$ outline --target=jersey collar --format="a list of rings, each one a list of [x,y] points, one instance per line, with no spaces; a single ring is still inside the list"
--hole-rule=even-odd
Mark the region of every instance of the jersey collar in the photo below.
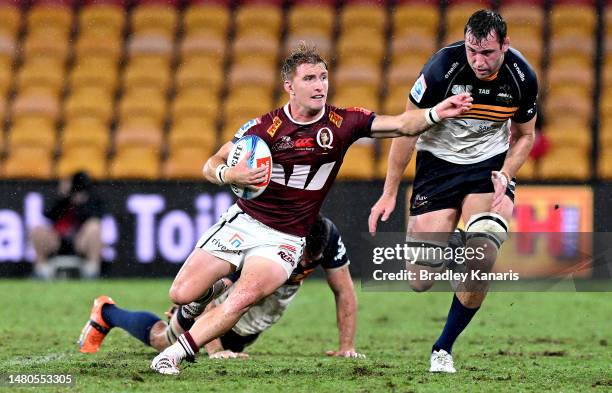
[[[322,119],[326,111],[326,107],[323,108],[320,115],[314,119],[308,122],[300,122],[296,120],[291,116],[289,108],[289,103],[287,103],[283,108],[284,111],[286,116],[287,116],[290,121],[298,125],[309,125],[317,122]]]

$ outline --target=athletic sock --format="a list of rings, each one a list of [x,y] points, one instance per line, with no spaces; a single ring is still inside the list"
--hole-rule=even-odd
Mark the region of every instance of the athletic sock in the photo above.
[[[201,315],[207,305],[226,290],[226,286],[223,280],[218,280],[212,287],[208,289],[204,295],[195,301],[179,307],[177,311],[177,319],[181,328],[186,331],[192,327],[197,317]]]
[[[455,293],[447,318],[447,320],[442,333],[432,348],[432,352],[442,349],[450,354],[452,350],[452,347],[457,338],[467,326],[480,307],[474,308],[468,308],[462,305]]]
[[[144,343],[145,345],[150,346],[150,342],[149,337],[151,328],[156,322],[160,321],[160,318],[150,312],[138,311],[130,311],[122,309],[112,304],[105,304],[102,308],[102,316],[105,322],[111,327],[118,327],[125,330],[131,335]]]
[[[179,360],[185,359],[189,361],[195,361],[195,355],[198,353],[199,349],[189,332],[185,332],[184,334],[180,335],[175,343],[164,350],[165,351],[162,352]]]

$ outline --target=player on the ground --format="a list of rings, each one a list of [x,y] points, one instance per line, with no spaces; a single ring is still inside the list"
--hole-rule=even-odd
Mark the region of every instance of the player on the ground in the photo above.
[[[400,180],[416,146],[417,154],[417,166],[410,203],[410,216],[408,222],[408,240],[447,240],[431,237],[435,231],[445,237],[454,230],[461,218],[466,223],[467,247],[488,247],[488,251],[482,261],[470,260],[470,268],[490,271],[508,229],[507,221],[512,216],[516,173],[525,161],[533,144],[538,85],[535,72],[519,52],[509,46],[505,22],[498,13],[482,10],[472,14],[465,27],[465,40],[441,49],[427,62],[410,93],[407,109],[427,107],[453,94],[471,92],[474,101],[471,109],[455,118],[444,120],[420,136],[395,139],[392,143],[383,194],[371,210],[369,221],[370,232],[375,232],[378,219],[386,220],[394,209]],[[453,299],[445,327],[432,349],[430,372],[455,372],[451,351],[454,341],[466,327],[484,300],[488,286],[487,281],[468,281],[460,284]],[[429,261],[410,261],[407,267],[411,271],[443,269]],[[418,291],[427,290],[433,285],[432,281],[411,281],[409,285]]]
[[[328,356],[365,357],[355,350],[354,341],[356,327],[357,303],[353,285],[349,270],[349,260],[338,229],[330,219],[319,216],[307,237],[304,256],[287,281],[273,293],[263,299],[252,307],[243,315],[235,326],[218,339],[205,345],[210,358],[239,358],[248,357],[243,352],[245,347],[252,344],[262,332],[268,329],[279,320],[294,298],[304,279],[310,275],[318,265],[325,269],[327,280],[336,300],[336,311],[339,336],[339,347],[337,351],[327,351]],[[116,306],[113,300],[106,296],[100,296],[94,302],[90,317],[79,340],[80,351],[86,353],[97,352],[109,330],[114,327],[122,328],[145,344],[161,351],[176,341],[178,336],[193,325],[194,319],[190,316],[177,318],[177,311],[171,312],[171,322],[167,323],[150,312],[124,310]],[[225,291],[213,304],[217,306],[226,300],[231,290],[231,285],[239,276],[239,271],[223,279],[224,283],[219,285],[230,287],[230,291]],[[95,325],[105,330],[105,334],[90,326]]]
[[[255,135],[263,139],[271,149],[273,165],[270,182],[263,194],[252,200],[240,200],[223,214],[220,220],[203,235],[177,275],[170,289],[170,296],[173,303],[185,305],[195,301],[207,293],[218,279],[238,269],[243,271],[226,301],[201,316],[190,330],[181,335],[176,342],[152,360],[151,369],[164,374],[178,374],[180,362],[194,358],[200,347],[227,332],[253,304],[272,293],[285,282],[301,258],[305,242],[304,238],[315,221],[320,208],[339,170],[345,153],[352,143],[362,137],[390,137],[419,134],[439,120],[460,115],[470,108],[471,98],[467,93],[453,96],[426,110],[418,109],[407,111],[397,116],[379,116],[363,108],[342,109],[326,104],[328,88],[328,70],[325,61],[311,48],[303,45],[285,60],[282,67],[282,76],[285,90],[289,96],[288,104],[248,122],[236,133],[234,141],[245,135]],[[206,162],[203,171],[206,179],[216,184],[233,184],[243,188],[266,181],[266,168],[248,169],[245,159],[232,168],[225,164],[234,142],[228,142]]]

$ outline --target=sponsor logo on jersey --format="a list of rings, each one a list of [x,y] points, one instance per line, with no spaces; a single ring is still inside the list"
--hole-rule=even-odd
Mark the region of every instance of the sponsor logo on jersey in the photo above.
[[[455,95],[463,93],[471,93],[473,89],[473,86],[471,85],[453,85],[451,89],[451,92]]]
[[[332,124],[333,124],[338,128],[340,128],[342,124],[343,119],[344,118],[333,111],[330,111],[329,115],[329,119]]]
[[[459,64],[458,62],[454,62],[451,66],[451,67],[445,75],[445,79],[447,79],[451,76],[454,71],[458,66]]]
[[[525,75],[519,67],[517,63],[513,63],[513,65],[516,71],[519,76],[520,80],[524,82],[525,80]]]
[[[479,88],[478,91],[479,94],[482,95],[486,95],[490,94],[490,89],[485,89]]]
[[[336,163],[335,160],[322,165],[317,169],[315,174],[311,178],[311,172],[315,170],[311,165],[296,165],[286,168],[282,165],[277,163],[273,164],[271,179],[272,182],[288,187],[298,189],[309,191],[316,191],[320,190],[325,186]]]
[[[238,233],[234,233],[230,239],[229,238],[229,243],[234,247],[236,248],[240,246],[244,241],[244,240]]]
[[[271,126],[267,129],[267,133],[272,137],[274,137],[275,134],[281,125],[282,124],[282,120],[277,116],[273,119]]]
[[[290,149],[294,147],[294,143],[289,136],[283,136],[282,138],[273,145],[271,150],[274,152]]]
[[[414,100],[418,103],[420,103],[425,93],[427,87],[424,75],[422,73],[421,75],[415,83],[412,88],[410,93]]]
[[[333,135],[332,131],[328,128],[326,127],[322,127],[317,133],[316,138],[317,144],[321,147],[325,149],[330,149],[334,146],[332,146],[333,140]]]
[[[312,150],[315,146],[314,138],[310,137],[305,137],[307,138],[301,138],[297,139],[294,143],[294,147],[298,150]]]
[[[259,118],[255,118],[248,121],[242,126],[238,130],[235,135],[235,138],[240,138],[251,128],[256,125],[261,123],[261,121]]]

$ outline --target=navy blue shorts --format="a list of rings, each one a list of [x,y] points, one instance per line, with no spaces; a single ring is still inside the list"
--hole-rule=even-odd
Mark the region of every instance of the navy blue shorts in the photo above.
[[[416,159],[416,172],[410,204],[410,215],[412,216],[449,208],[460,210],[463,200],[468,194],[487,193],[494,193],[494,188],[491,179],[491,172],[501,170],[506,156],[505,152],[478,163],[470,164],[456,164],[438,158],[428,151],[418,151]],[[517,179],[513,178],[506,189],[506,194],[513,202],[516,183]]]

